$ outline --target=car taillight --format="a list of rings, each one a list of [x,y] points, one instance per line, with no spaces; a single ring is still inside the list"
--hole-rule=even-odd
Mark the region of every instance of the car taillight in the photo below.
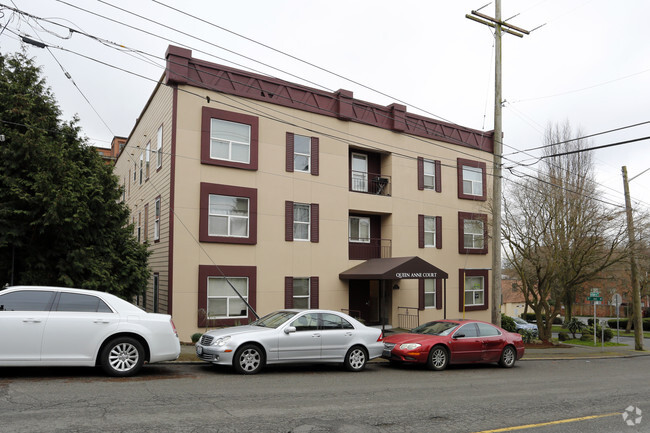
[[[177,338],[178,338],[178,333],[176,328],[172,319],[170,319],[170,323],[172,327],[174,333]]]
[[[377,342],[382,342],[384,338],[383,332],[380,332],[379,339],[378,337]]]

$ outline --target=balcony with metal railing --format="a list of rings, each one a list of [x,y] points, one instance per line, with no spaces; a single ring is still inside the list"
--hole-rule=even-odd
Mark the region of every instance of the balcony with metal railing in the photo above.
[[[391,178],[388,176],[376,173],[371,173],[364,171],[360,171],[350,170],[350,191],[385,196],[391,196]]]
[[[372,238],[364,239],[355,239],[349,238],[349,260],[365,260],[373,258],[388,258],[392,257],[392,240],[388,239],[376,239]]]

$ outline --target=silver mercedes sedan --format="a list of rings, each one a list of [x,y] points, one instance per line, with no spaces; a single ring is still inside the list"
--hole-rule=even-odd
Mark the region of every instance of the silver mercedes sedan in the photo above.
[[[368,327],[348,315],[339,312],[326,310],[280,310],[267,315],[249,325],[212,330],[202,335],[196,345],[197,355],[204,361],[221,365],[231,365],[241,374],[256,374],[266,365],[285,363],[341,363],[350,371],[362,371],[368,360],[380,357],[383,349],[383,332],[379,329]]]

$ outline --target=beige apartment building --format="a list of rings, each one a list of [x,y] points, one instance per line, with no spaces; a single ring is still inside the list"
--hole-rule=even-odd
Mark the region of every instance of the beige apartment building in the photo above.
[[[409,113],[403,105],[382,106],[355,99],[351,91],[328,92],[192,58],[191,50],[169,46],[166,72],[150,97],[117,160],[115,170],[124,187],[124,199],[131,209],[134,235],[151,246],[151,283],[137,302],[149,311],[171,313],[183,341],[207,327],[246,323],[255,317],[248,304],[261,316],[281,308],[322,308],[345,311],[369,324],[410,327],[433,319],[467,317],[489,320],[491,253],[487,236],[493,135]]]

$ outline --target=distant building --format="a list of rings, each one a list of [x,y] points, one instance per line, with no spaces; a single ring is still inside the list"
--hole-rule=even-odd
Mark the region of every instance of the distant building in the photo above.
[[[110,148],[106,148],[96,147],[95,148],[103,159],[105,160],[106,164],[114,164],[121,151],[126,143],[127,139],[126,137],[119,137],[115,136],[112,141]]]
[[[419,312],[419,322],[465,315],[489,321],[491,253],[487,233],[490,218],[486,205],[492,182],[493,135],[410,113],[400,104],[383,106],[355,99],[351,91],[324,91],[196,59],[188,49],[168,47],[166,72],[148,101],[116,162],[115,171],[125,189],[124,199],[131,209],[135,237],[150,244],[152,278],[139,303],[148,310],[171,313],[183,340],[207,326],[247,323],[253,316],[233,288],[261,315],[278,309],[318,307],[346,311],[370,324],[399,325],[406,306]]]

